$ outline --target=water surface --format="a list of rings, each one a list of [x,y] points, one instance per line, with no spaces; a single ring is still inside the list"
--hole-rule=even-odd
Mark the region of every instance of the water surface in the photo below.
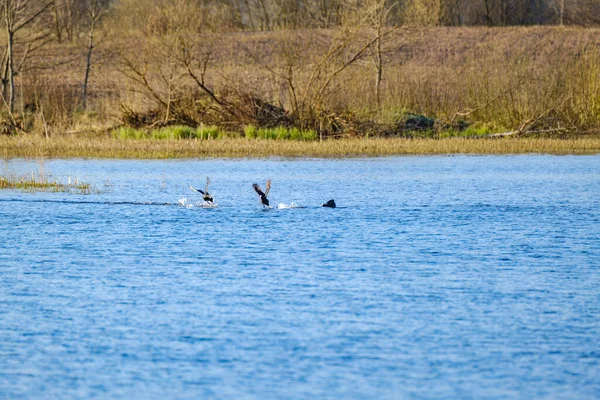
[[[600,156],[458,156],[330,160],[201,160],[145,161],[81,160],[7,161],[0,168],[3,176],[21,176],[39,172],[65,183],[69,177],[91,183],[100,191],[91,195],[0,191],[0,398],[173,398],[313,398],[334,399],[527,398],[600,399]],[[218,208],[178,207],[180,198],[193,204],[201,198],[186,186],[202,187],[208,174]],[[269,197],[273,205],[295,203],[303,208],[262,210],[251,183],[263,185],[268,177],[274,182]],[[340,207],[326,210],[318,205],[333,197]]]

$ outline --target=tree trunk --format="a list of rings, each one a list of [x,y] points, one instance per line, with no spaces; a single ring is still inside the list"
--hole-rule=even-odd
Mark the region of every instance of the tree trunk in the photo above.
[[[460,5],[460,0],[455,0],[455,4],[457,20],[458,26],[463,26],[463,23],[461,10]]]
[[[563,26],[564,22],[564,12],[565,4],[564,0],[560,0],[560,26]]]
[[[15,93],[14,70],[14,32],[11,31],[10,28],[7,28],[7,45],[8,79],[9,89],[8,98],[8,104],[10,113],[13,114],[14,110]]]
[[[264,19],[261,19],[261,30],[265,31],[269,31],[271,28],[271,23],[268,11],[265,5],[264,0],[259,0],[259,3],[261,7],[263,14]]]
[[[8,75],[8,67],[9,69],[8,57],[2,65],[3,71],[2,69],[1,82],[1,92],[3,101],[7,101],[6,100],[8,96],[8,82],[9,84]],[[5,56],[7,57],[7,53]]]
[[[492,26],[492,20],[490,6],[489,1],[491,0],[484,0],[485,16],[485,21],[487,26],[490,27]]]
[[[85,76],[83,86],[82,107],[85,112],[87,109],[87,94],[88,84],[91,67],[91,63],[94,46],[94,33],[96,20],[93,17],[92,19],[88,39],[89,39],[88,44],[88,49],[86,61],[86,65]]]
[[[377,106],[379,110],[381,106],[381,86],[383,71],[382,49],[381,46],[381,27],[379,27],[378,34],[379,36],[376,43],[376,88],[375,86]]]
[[[57,1],[55,0],[51,3],[53,3],[53,8],[54,28],[57,41],[60,44],[62,41],[62,34],[63,28],[61,18],[61,13],[59,7],[60,7]]]

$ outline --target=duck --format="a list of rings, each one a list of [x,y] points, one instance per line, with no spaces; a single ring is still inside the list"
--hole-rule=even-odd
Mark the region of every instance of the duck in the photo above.
[[[329,200],[325,203],[321,205],[322,207],[335,208],[336,208],[336,204],[334,200],[332,199],[330,200]]]
[[[259,195],[261,204],[266,207],[269,207],[269,201],[267,197],[268,193],[269,193],[271,184],[271,180],[269,178],[266,183],[265,192],[263,192],[259,185],[255,183],[252,186],[257,193]]]
[[[206,202],[213,203],[213,199],[212,195],[209,194],[208,189],[210,183],[210,179],[211,178],[207,177],[206,182],[205,189],[204,191],[197,189],[190,185],[189,186],[191,190],[201,193],[204,201]]]

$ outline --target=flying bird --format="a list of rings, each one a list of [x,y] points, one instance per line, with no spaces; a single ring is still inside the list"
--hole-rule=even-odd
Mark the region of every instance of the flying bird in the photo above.
[[[269,201],[267,197],[268,194],[270,189],[271,184],[271,180],[269,178],[266,183],[266,188],[265,192],[263,192],[259,185],[255,183],[255,184],[252,185],[255,191],[256,191],[260,198],[261,204],[264,206],[269,207]]]
[[[197,189],[190,185],[189,187],[194,191],[201,193],[204,201],[208,202],[213,203],[213,197],[209,194],[208,189],[210,182],[210,180],[208,176],[207,178],[205,188],[205,190],[204,191]]]

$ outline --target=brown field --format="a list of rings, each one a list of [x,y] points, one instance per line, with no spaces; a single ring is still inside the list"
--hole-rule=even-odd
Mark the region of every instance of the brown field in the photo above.
[[[466,27],[460,28],[440,27],[415,29],[398,29],[383,41],[383,67],[380,106],[375,98],[372,54],[368,52],[332,80],[322,99],[315,107],[319,113],[349,113],[362,120],[391,124],[399,114],[406,112],[423,114],[436,119],[444,126],[458,119],[468,122],[474,129],[489,132],[503,132],[525,127],[529,130],[557,129],[563,132],[600,132],[600,29],[566,27]],[[138,34],[130,36],[107,35],[98,45],[97,58],[92,69],[87,113],[78,109],[84,65],[83,49],[73,44],[54,44],[39,51],[34,62],[45,67],[20,77],[22,107],[37,110],[30,115],[23,113],[29,131],[52,135],[118,126],[123,122],[122,106],[141,112],[162,107],[149,93],[150,89],[164,99],[186,99],[196,89],[189,77],[179,76],[183,70],[176,63],[164,64],[167,40]],[[315,67],[344,34],[341,30],[314,30],[219,33],[200,37],[191,45],[196,52],[211,52],[205,75],[206,83],[216,94],[249,94],[291,110],[291,101],[288,84],[277,74],[293,68],[296,88],[306,103],[311,103],[314,89],[306,85]],[[124,56],[146,67],[148,87],[141,86],[127,77]],[[161,77],[169,74],[180,77],[167,85]],[[194,123],[214,123],[197,117]],[[361,33],[355,33],[356,41],[360,42]],[[358,129],[357,135],[368,133]]]
[[[232,157],[236,158],[281,156],[286,157],[337,157],[454,154],[521,154],[525,153],[546,154],[600,154],[600,137],[579,137],[571,139],[543,138],[513,138],[479,139],[452,138],[442,139],[406,139],[400,138],[378,139],[349,139],[303,142],[280,140],[221,139],[215,140],[122,140],[109,138],[89,137],[59,136],[49,139],[30,136],[0,137],[0,152],[6,159],[15,157],[34,158],[113,158],[136,159],[198,158],[221,157]]]

